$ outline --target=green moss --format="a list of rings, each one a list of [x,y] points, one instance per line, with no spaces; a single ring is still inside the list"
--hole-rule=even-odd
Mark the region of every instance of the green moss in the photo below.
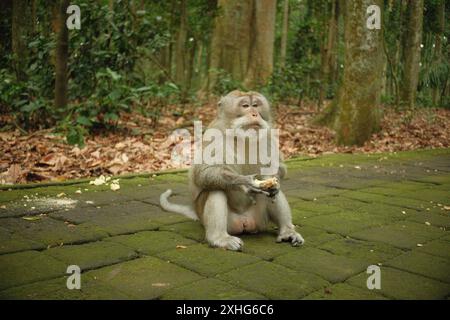
[[[151,257],[146,257],[118,264],[88,272],[87,275],[105,285],[136,299],[154,299],[159,297],[169,290],[185,284],[200,280],[202,277],[195,273],[159,259]]]
[[[313,274],[304,272],[298,272],[276,264],[263,261],[236,269],[224,274],[220,274],[218,278],[231,284],[253,292],[256,292],[270,299],[298,299],[304,297],[310,293],[328,285],[328,282]]]
[[[67,266],[63,263],[51,257],[35,251],[26,251],[17,253],[1,255],[0,258],[0,290],[15,286],[18,286],[37,281],[49,279],[64,275],[66,271]]]
[[[82,271],[126,261],[137,257],[136,252],[132,249],[116,243],[104,241],[99,241],[97,242],[89,243],[81,245],[66,246],[53,248],[45,251],[45,254],[64,262],[68,265],[78,265]]]
[[[304,298],[306,300],[383,300],[387,298],[377,294],[376,290],[361,289],[344,283],[338,283],[324,289],[320,289],[316,291]]]
[[[108,241],[121,244],[134,249],[139,252],[150,255],[161,252],[174,249],[179,245],[182,246],[189,246],[198,243],[194,241],[172,232],[162,231],[145,231],[138,233],[113,237],[106,239]]]
[[[395,299],[413,299],[417,300],[432,299],[442,299],[448,296],[450,289],[450,285],[425,277],[399,270],[387,267],[381,267],[381,289],[376,291],[378,293],[384,296]],[[367,281],[368,275],[365,271],[360,274],[345,281],[350,285],[355,286],[365,290],[367,290]]]
[[[207,245],[200,244],[198,245],[190,246],[185,249],[177,249],[160,253],[156,255],[164,260],[173,262],[197,273],[208,276],[212,276],[237,268],[241,266],[259,261],[259,258],[249,255],[243,253],[230,251],[219,248],[211,248]]]
[[[245,300],[264,299],[264,297],[258,294],[234,287],[227,283],[218,279],[208,278],[169,291],[162,296],[162,300],[236,300]]]
[[[313,273],[333,283],[341,282],[353,275],[357,274],[367,268],[367,263],[361,260],[332,254],[325,251],[313,248],[304,248],[275,258],[274,263],[280,264],[295,270],[303,271]]]

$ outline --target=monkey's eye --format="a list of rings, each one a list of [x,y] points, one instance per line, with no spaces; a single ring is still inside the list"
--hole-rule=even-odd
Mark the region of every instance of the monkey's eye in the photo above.
[[[242,106],[242,107],[247,108],[249,107],[249,104],[248,103],[244,103]]]

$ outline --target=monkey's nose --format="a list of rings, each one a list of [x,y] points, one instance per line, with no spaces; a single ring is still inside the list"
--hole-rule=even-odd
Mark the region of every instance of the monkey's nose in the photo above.
[[[251,113],[252,118],[253,117],[257,117],[259,115],[256,113]]]

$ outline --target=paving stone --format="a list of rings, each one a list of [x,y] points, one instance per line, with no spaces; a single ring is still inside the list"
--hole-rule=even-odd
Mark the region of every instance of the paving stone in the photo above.
[[[136,258],[138,254],[132,249],[116,243],[107,241],[99,241],[80,245],[65,246],[53,248],[45,251],[46,254],[66,263],[66,265],[78,265],[82,271],[96,268],[121,262]]]
[[[403,251],[390,245],[378,242],[373,242],[357,240],[355,239],[346,238],[328,242],[319,246],[318,248],[339,256],[357,259],[363,261],[368,265],[380,263],[397,256],[401,255]]]
[[[409,212],[411,211],[405,211],[406,215],[405,219],[408,220],[420,223],[424,223],[433,225],[434,226],[441,227],[450,228],[450,216],[448,215],[435,213],[425,212],[427,211],[419,212],[415,211]]]
[[[216,277],[233,285],[250,291],[258,293],[269,299],[298,299],[303,297],[314,291],[329,285],[328,282],[311,273],[300,272],[272,263],[264,261],[238,268],[226,273],[219,275]]]
[[[338,283],[326,288],[317,290],[303,299],[308,300],[386,300],[387,298],[380,295],[375,292],[378,290],[373,290],[357,288],[344,283]]]
[[[350,234],[350,237],[370,241],[377,241],[389,244],[396,247],[404,249],[411,249],[417,247],[417,244],[424,244],[429,241],[444,236],[446,232],[434,227],[407,221],[401,221],[389,225],[367,229]]]
[[[129,202],[114,204],[97,208],[91,208],[84,210],[72,210],[52,214],[53,217],[64,220],[80,223],[86,222],[111,235],[115,235],[127,233],[132,233],[147,230],[154,230],[165,224],[171,224],[189,220],[182,215],[165,212],[159,207],[138,201],[129,201]]]
[[[134,249],[139,252],[149,255],[169,250],[175,249],[178,245],[183,246],[190,246],[197,243],[197,242],[172,232],[164,231],[144,231],[133,234],[111,237],[104,240],[121,244]]]
[[[169,291],[162,296],[161,299],[166,300],[257,300],[264,299],[266,298],[258,294],[234,287],[223,281],[212,278],[207,278]]]
[[[302,226],[295,229],[301,234],[305,240],[303,247],[316,246],[334,240],[342,238],[340,235],[318,228],[313,227],[309,226]]]
[[[332,197],[327,197],[321,198],[316,201],[317,203],[335,206],[346,210],[342,210],[344,211],[355,211],[367,205],[367,202],[360,201],[347,198],[340,196],[330,196]]]
[[[163,226],[159,228],[159,229],[178,233],[187,238],[192,239],[199,242],[204,241],[204,229],[202,225],[201,225],[199,221],[189,221],[185,222],[179,223]]]
[[[267,260],[271,260],[275,257],[298,249],[298,247],[292,247],[289,243],[285,242],[281,243],[277,243],[276,240],[277,233],[274,231],[270,232],[266,232],[257,234],[244,235],[240,237],[244,242],[243,253],[250,254],[261,258]]]
[[[398,197],[386,196],[378,194],[375,194],[358,191],[352,191],[342,194],[343,197],[351,199],[360,200],[369,203],[380,203],[389,204],[397,206],[404,208],[408,208],[418,210],[427,210],[425,209],[430,206],[428,201],[424,201],[412,199],[407,199]]]
[[[186,249],[177,249],[160,253],[156,255],[164,260],[172,262],[185,268],[207,276],[213,276],[219,273],[226,272],[244,265],[254,263],[260,260],[260,259],[254,256],[245,254],[243,253],[230,251],[218,248],[210,248],[208,245],[200,244],[187,247]]]
[[[20,251],[45,249],[46,245],[38,242],[26,239],[15,233],[9,230],[0,227],[0,254],[11,253]]]
[[[387,267],[381,267],[381,290],[374,289],[378,293],[389,298],[406,300],[405,299],[423,300],[436,299],[442,299],[448,296],[450,292],[450,285],[445,283],[428,278],[403,271]],[[364,272],[345,281],[350,285],[355,286],[363,289],[367,289],[367,280],[370,275]]]
[[[316,274],[332,283],[341,282],[353,275],[357,274],[363,270],[367,269],[367,263],[357,259],[335,255],[319,249],[311,248],[306,248],[274,258],[274,262],[296,270],[304,271]]]
[[[355,231],[375,226],[381,226],[393,220],[388,217],[380,216],[355,211],[357,212],[342,212],[328,215],[312,217],[303,220],[301,225],[305,225],[323,229],[327,231],[340,234],[345,236]]]
[[[36,251],[25,251],[16,253],[1,255],[0,258],[0,290],[29,283],[47,279],[55,278],[59,276],[63,276],[67,270],[67,266],[63,263],[51,257]]]
[[[100,282],[105,285],[109,286],[135,299],[154,299],[159,297],[169,290],[201,279],[203,278],[195,273],[175,265],[153,257],[145,257],[106,267],[88,272],[87,275]]]
[[[416,249],[419,252],[424,252],[433,255],[443,257],[449,259],[450,259],[450,243],[447,241],[438,240],[434,240],[423,245],[423,246]]]
[[[0,299],[27,300],[101,300],[130,299],[130,297],[124,294],[119,291],[99,282],[83,274],[81,276],[81,288],[69,290],[67,287],[67,277],[64,277],[50,280],[35,282],[31,284],[12,288],[0,291]]]
[[[416,250],[411,251],[404,254],[386,262],[386,265],[413,273],[422,275],[431,278],[445,282],[450,283],[450,260],[445,258],[435,256],[420,252]]]
[[[336,195],[344,192],[342,190],[331,187],[324,186],[316,184],[305,185],[303,184],[296,189],[292,190],[288,190],[285,192],[286,196],[306,200],[313,200],[316,198],[333,195]]]
[[[341,208],[324,204],[317,203],[317,201],[305,201],[302,200],[291,203],[292,217],[300,221],[303,218],[321,215],[325,215],[338,212],[344,210]]]
[[[48,217],[39,217],[38,220],[29,221],[21,218],[6,218],[1,220],[1,226],[6,229],[22,236],[28,239],[51,246],[55,246],[63,244],[73,244],[99,240],[107,235],[106,233],[98,229],[87,224],[74,225],[66,224],[62,221],[58,221]]]

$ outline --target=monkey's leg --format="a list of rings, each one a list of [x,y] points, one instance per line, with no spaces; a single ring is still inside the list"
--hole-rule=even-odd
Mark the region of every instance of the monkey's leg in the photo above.
[[[227,233],[228,207],[226,194],[222,191],[210,191],[204,207],[203,222],[205,229],[206,239],[211,246],[225,248],[231,250],[239,250],[242,248],[243,244],[242,240]]]
[[[295,231],[295,227],[292,223],[291,209],[286,198],[282,192],[280,191],[273,200],[267,198],[267,207],[270,219],[275,223],[276,223],[279,229],[279,234],[277,238],[277,242],[286,241],[290,241],[294,247],[304,243],[304,239],[300,234]]]

